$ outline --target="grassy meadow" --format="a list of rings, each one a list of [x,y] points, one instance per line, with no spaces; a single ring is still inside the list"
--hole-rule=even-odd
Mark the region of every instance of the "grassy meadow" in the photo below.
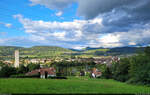
[[[18,79],[13,78],[3,79],[5,78],[0,79],[0,93],[25,93],[30,93],[34,94],[39,93],[46,93],[44,94],[51,93],[85,93],[97,93],[108,94],[112,93],[125,94],[134,94],[143,93],[145,94],[150,93],[150,87],[133,85],[124,83],[118,82],[114,80],[98,79],[92,79],[85,77],[69,77],[69,78],[65,80],[63,79],[32,79],[34,78],[28,79],[22,79],[16,78]]]

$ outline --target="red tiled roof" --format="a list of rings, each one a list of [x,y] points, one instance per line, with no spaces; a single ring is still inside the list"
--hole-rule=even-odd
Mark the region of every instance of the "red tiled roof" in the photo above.
[[[34,70],[30,72],[26,73],[26,75],[34,75],[40,73],[41,75],[45,75],[45,71],[46,72],[50,75],[55,75],[56,73],[55,72],[56,70],[55,69],[51,67],[52,68],[45,68]]]

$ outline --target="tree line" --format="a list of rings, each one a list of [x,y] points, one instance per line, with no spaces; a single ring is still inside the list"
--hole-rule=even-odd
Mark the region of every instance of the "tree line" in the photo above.
[[[2,63],[4,62],[0,62],[0,78],[7,78],[11,76],[12,75],[17,75],[21,74],[24,75],[24,74],[33,70],[38,69],[40,68],[40,64],[35,64],[31,63],[26,66],[25,67],[22,63],[19,67],[20,68],[16,68],[12,66],[7,66],[9,65]]]
[[[145,48],[143,53],[139,53],[136,55],[126,58],[123,58],[119,61],[121,62],[113,62],[111,66],[109,67],[108,67],[105,65],[104,65],[100,67],[102,70],[102,74],[103,72],[102,78],[110,79],[114,79],[118,81],[130,83],[135,84],[150,85],[150,47],[147,47]]]

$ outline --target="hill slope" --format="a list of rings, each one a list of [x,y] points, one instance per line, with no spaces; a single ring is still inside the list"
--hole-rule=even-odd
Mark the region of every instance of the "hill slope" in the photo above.
[[[0,46],[0,56],[12,56],[14,53],[14,51],[20,49],[18,50],[23,49],[23,47],[19,47],[11,46]]]
[[[111,56],[126,55],[130,55],[135,54],[139,52],[143,52],[144,51],[144,47],[123,47],[109,48],[100,48],[102,47],[98,48],[92,48],[88,47],[82,50],[77,53],[79,56],[84,56],[88,57],[97,56]]]
[[[10,46],[0,46],[0,56],[2,57],[6,57],[10,56],[13,57],[14,53],[15,50],[19,50],[20,52],[20,56],[23,57],[49,57],[62,56],[66,56],[63,54],[67,53],[70,54],[74,52],[68,49],[63,48],[54,46],[36,46],[29,48],[18,47]]]
[[[12,57],[14,56],[14,52],[15,50],[19,50],[20,52],[20,56],[22,57],[37,58],[37,57],[40,58],[46,57],[50,58],[58,56],[59,57],[70,57],[71,55],[83,57],[88,57],[99,56],[112,55],[116,56],[117,55],[123,55],[134,54],[138,52],[139,51],[143,51],[144,49],[144,47],[125,47],[109,48],[91,48],[89,47],[79,51],[77,50],[68,49],[54,46],[36,46],[28,48],[21,47],[9,46],[0,46],[0,58],[9,57],[13,58]]]
[[[35,47],[21,49],[20,51],[20,55],[28,56],[29,57],[51,57],[60,56],[64,56],[65,53],[70,53],[74,52],[68,49],[63,48],[54,46],[33,46]]]
[[[140,86],[135,85],[131,85],[124,83],[118,82],[113,80],[101,79],[94,79],[83,77],[73,77],[71,78],[66,79],[68,80],[64,80],[46,79],[10,79],[12,78],[4,79],[0,78],[0,93],[11,93],[16,94],[14,93],[31,94],[29,93],[36,94],[42,93],[45,94],[79,94],[77,93],[86,94],[140,94],[138,93],[148,94],[150,91],[150,87]],[[17,84],[16,82],[17,80]],[[15,88],[14,86],[15,84]]]

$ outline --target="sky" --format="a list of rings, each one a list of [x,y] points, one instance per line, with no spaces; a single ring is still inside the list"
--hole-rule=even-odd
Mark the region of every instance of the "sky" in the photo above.
[[[62,47],[67,48],[81,49],[87,47],[96,47],[94,48],[101,47],[108,48],[130,46],[150,46],[150,0],[0,0],[0,46],[20,46],[24,47],[39,46],[58,46]]]

